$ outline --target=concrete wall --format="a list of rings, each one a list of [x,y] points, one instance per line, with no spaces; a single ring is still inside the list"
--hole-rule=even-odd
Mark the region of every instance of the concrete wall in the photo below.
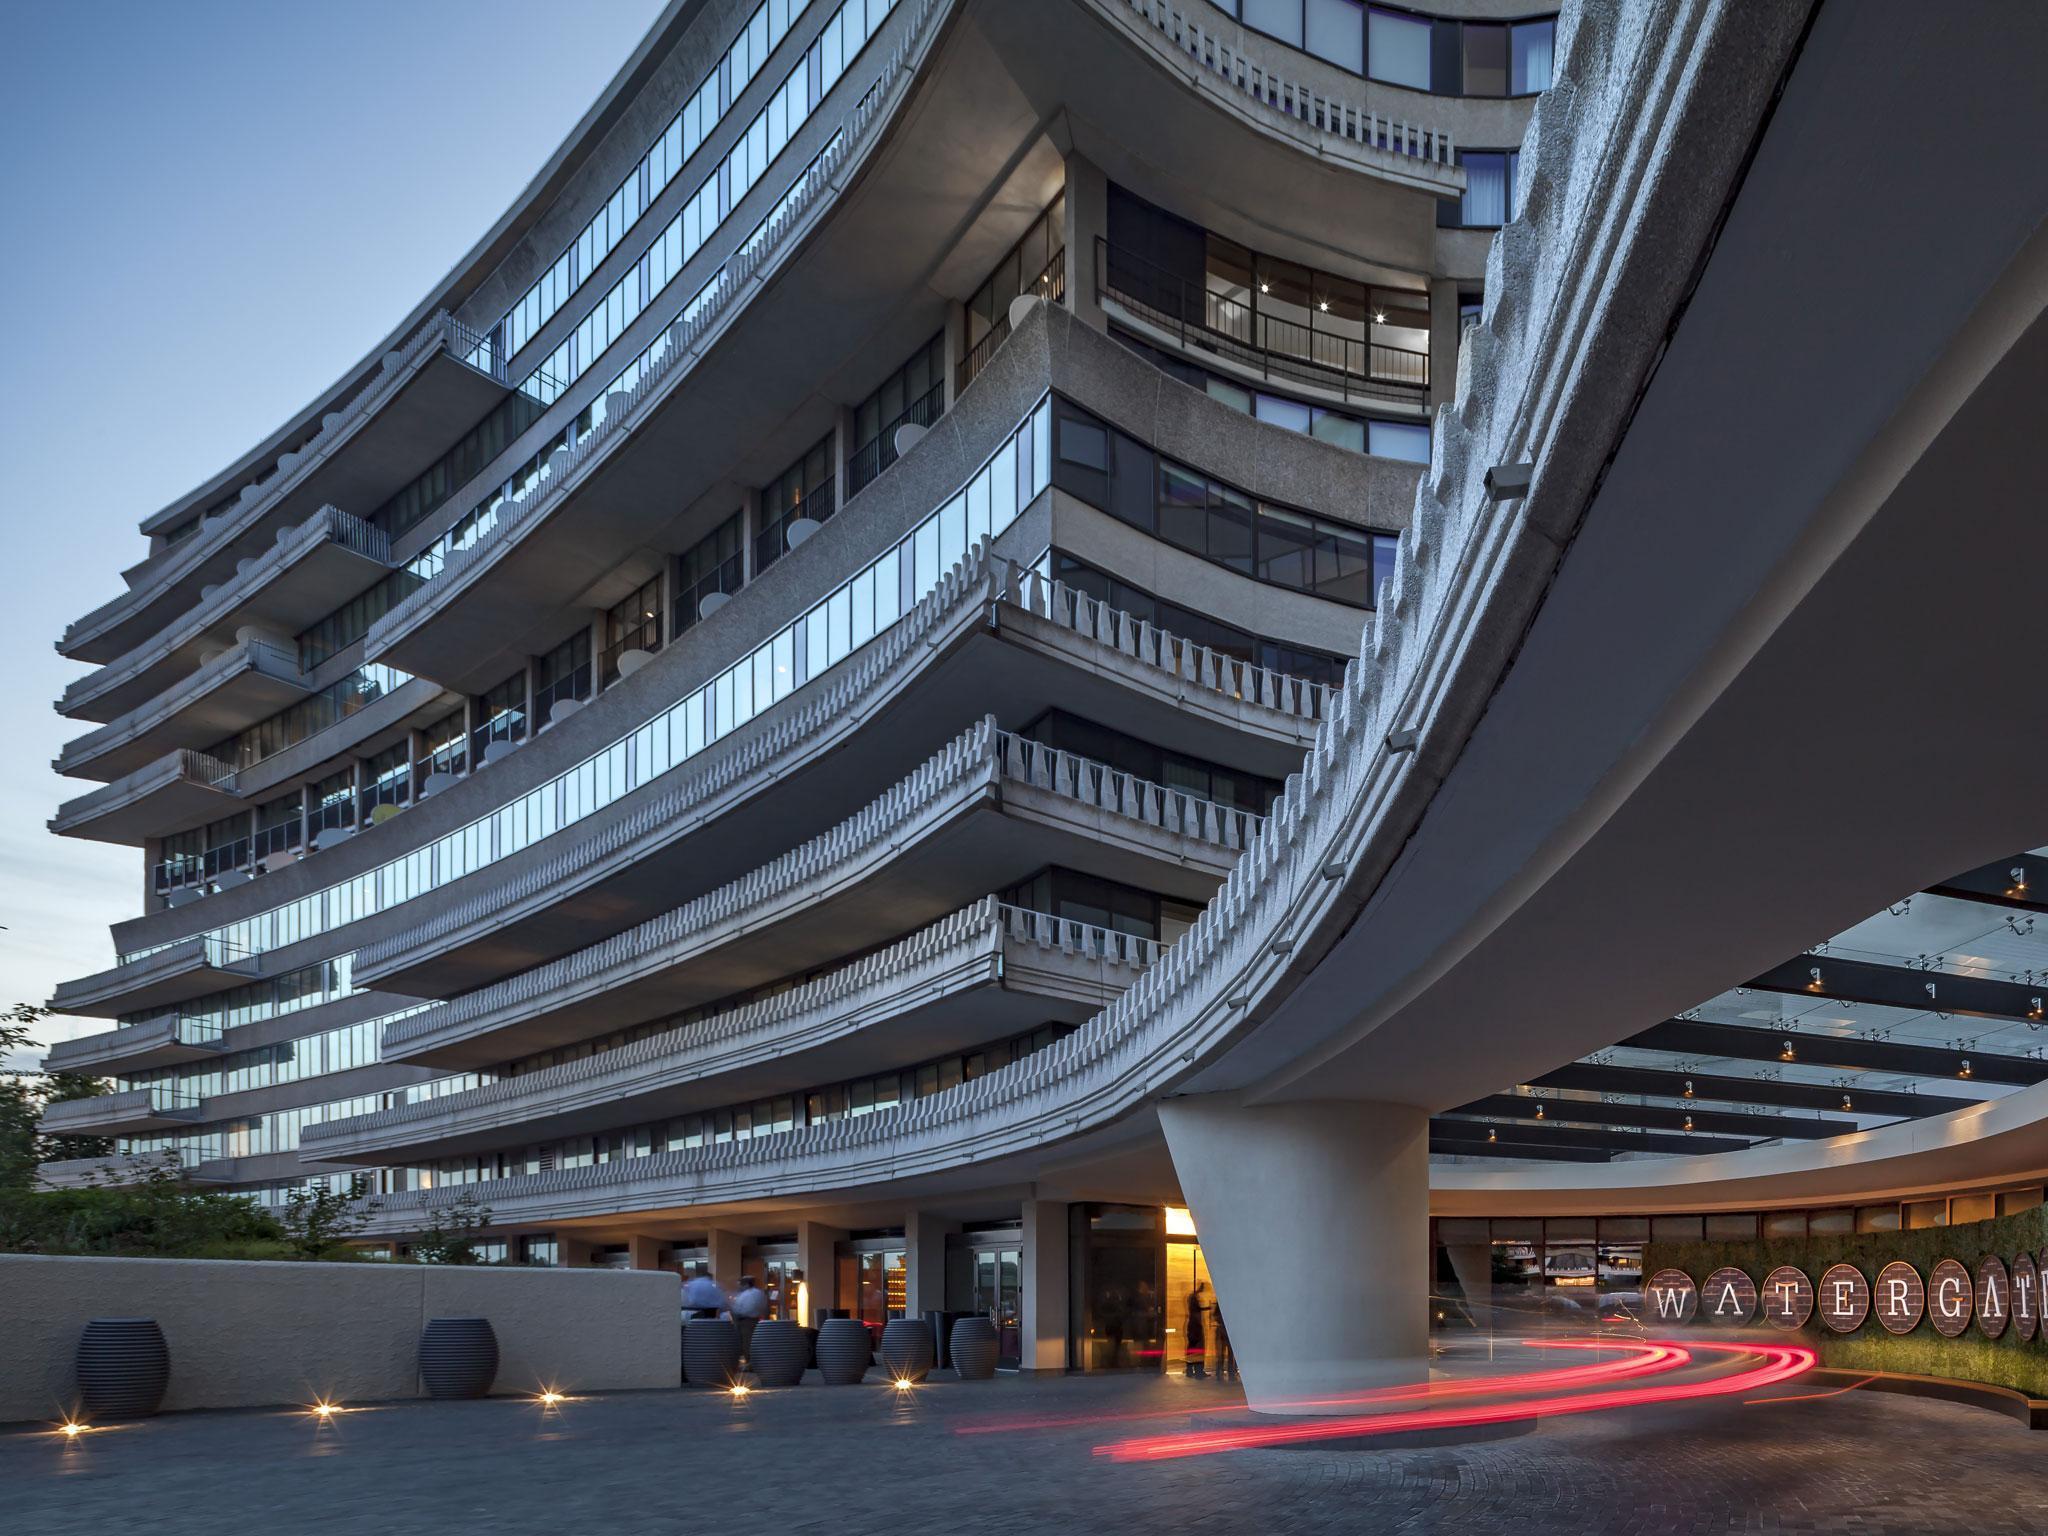
[[[8,1321],[0,1331],[0,1422],[52,1419],[76,1405],[75,1352],[81,1328],[93,1317],[152,1316],[164,1330],[172,1363],[165,1410],[307,1403],[320,1396],[343,1403],[422,1397],[416,1369],[418,1335],[432,1317],[482,1315],[492,1322],[502,1355],[494,1392],[526,1394],[545,1381],[567,1391],[675,1387],[681,1374],[677,1276],[667,1272],[28,1256],[0,1254],[0,1302]]]

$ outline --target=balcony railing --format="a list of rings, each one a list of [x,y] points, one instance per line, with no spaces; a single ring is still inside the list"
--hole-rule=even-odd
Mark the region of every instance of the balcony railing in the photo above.
[[[1011,332],[1010,313],[1006,310],[995,318],[993,326],[962,358],[957,367],[957,389],[964,389],[986,364]],[[1066,289],[1064,249],[1056,252],[1041,273],[1022,289],[1022,295],[1040,296],[1050,303],[1063,303]]]
[[[940,381],[880,429],[874,439],[861,446],[848,461],[847,478],[849,498],[871,482],[896,459],[895,436],[899,428],[908,425],[930,427],[944,411],[944,381]]]
[[[600,657],[600,687],[608,687],[620,677],[619,661],[628,651],[639,650],[651,655],[659,652],[663,646],[662,626],[659,618],[649,617],[623,634],[604,649]]]
[[[1198,286],[1144,258],[1097,237],[1096,272],[1098,292],[1177,340],[1183,350],[1212,353],[1265,378],[1316,388],[1350,400],[1419,405],[1426,403],[1429,381],[1429,355],[1308,326]]]

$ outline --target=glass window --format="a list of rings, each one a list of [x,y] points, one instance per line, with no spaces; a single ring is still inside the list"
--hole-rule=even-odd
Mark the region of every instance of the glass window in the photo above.
[[[1553,19],[1517,23],[1512,27],[1510,78],[1511,94],[1522,95],[1548,90],[1552,83],[1555,23]]]
[[[1242,0],[1241,19],[1245,25],[1297,47],[1303,44],[1303,0]]]
[[[1485,228],[1498,227],[1510,222],[1513,216],[1513,186],[1519,154],[1513,151],[1460,151],[1458,159],[1467,171],[1468,183],[1461,205],[1461,220],[1465,227]]]
[[[1426,425],[1378,421],[1368,423],[1368,443],[1366,451],[1374,455],[1425,464],[1431,460],[1430,430]]]
[[[831,434],[827,434],[761,492],[761,525],[754,544],[754,567],[757,575],[788,551],[788,525],[802,517],[822,524],[836,511],[836,488],[833,482]]]
[[[1306,0],[1306,46],[1308,51],[1354,73],[1362,73],[1364,37],[1364,8],[1360,0]]]
[[[1369,14],[1367,49],[1368,73],[1372,79],[1424,91],[1431,88],[1431,22],[1424,18],[1374,7]]]
[[[1509,31],[1508,26],[1467,22],[1462,27],[1463,94],[1470,96],[1499,96],[1507,93],[1509,77]]]
[[[848,495],[856,494],[897,460],[896,434],[903,425],[930,426],[943,413],[945,381],[943,333],[933,336],[854,410],[854,446],[848,461]]]

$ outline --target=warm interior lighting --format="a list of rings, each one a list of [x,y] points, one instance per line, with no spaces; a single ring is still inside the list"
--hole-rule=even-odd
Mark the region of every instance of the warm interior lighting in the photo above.
[[[1497,1133],[1494,1129],[1489,1129],[1487,1139],[1489,1143],[1493,1143],[1497,1141]]]
[[[1849,1094],[1845,1093],[1842,1097],[1841,1102],[1841,1109],[1848,1112],[1852,1107],[1851,1098]]]
[[[1190,1211],[1186,1207],[1169,1205],[1165,1208],[1165,1232],[1170,1237],[1197,1237],[1196,1227]]]
[[[1970,1060],[1964,1059],[1961,1063],[1959,1074],[1961,1078],[1968,1079],[1973,1075]]]
[[[1689,1100],[1693,1098],[1695,1094],[1694,1084],[1691,1079],[1685,1080],[1683,1091],[1681,1096],[1685,1099]]]
[[[1781,1045],[1781,1059],[1789,1061],[1795,1058],[1795,1047],[1792,1039],[1788,1038]]]
[[[1683,1129],[1688,1132],[1694,1130],[1694,1122],[1692,1117],[1688,1114],[1685,1119]]]
[[[1535,1112],[1535,1119],[1540,1120],[1545,1119],[1545,1110],[1542,1104],[1538,1103]]]

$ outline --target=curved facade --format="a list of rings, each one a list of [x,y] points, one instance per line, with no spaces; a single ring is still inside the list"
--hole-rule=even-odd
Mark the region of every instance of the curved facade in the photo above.
[[[308,1178],[362,1181],[377,1241],[399,1246],[458,1194],[488,1205],[491,1251],[510,1260],[765,1269],[783,1307],[994,1309],[1013,1364],[1128,1365],[1110,1338],[1156,1333],[1208,1262],[1227,1297],[1247,1234],[1231,1180],[1289,1136],[1304,1166],[1356,1165],[1383,1272],[1422,1273],[1433,1158],[1447,1262],[1473,1222],[1679,1212],[1686,1159],[1759,1170],[1755,1204],[1812,1203],[1812,1188],[1765,1188],[1861,1136],[1874,1147],[2037,1081],[2025,981],[1972,995],[1967,1092],[1934,1093],[1948,1066],[1869,932],[1772,969],[1719,959],[1738,991],[1635,1026],[1540,1031],[1500,1053],[1438,1033],[1440,1070],[1410,1071],[1393,996],[1423,962],[1356,959],[1402,891],[1423,889],[1459,783],[1503,721],[1638,413],[1796,55],[1799,17],[1745,35],[1715,6],[1585,7],[1554,18],[1469,0],[1430,13],[1328,0],[1239,8],[1200,1],[678,0],[528,193],[379,353],[220,478],[144,521],[149,554],[59,645],[95,667],[57,705],[90,725],[55,766],[94,782],[51,828],[142,849],[145,911],[115,930],[116,963],[54,1000],[117,1027],[54,1049],[50,1066],[114,1076],[120,1093],[61,1106],[66,1125],[265,1199]],[[1853,1050],[1824,1012],[1743,1002],[1804,995],[1899,1011],[1892,1053]],[[1967,926],[1972,903],[2026,911],[1993,869],[1913,899]],[[1918,964],[1912,986],[2002,982],[1997,960]],[[1416,1353],[1416,1330],[1347,1343],[1362,1355]],[[1583,1190],[1549,1163],[1603,1164]]]

